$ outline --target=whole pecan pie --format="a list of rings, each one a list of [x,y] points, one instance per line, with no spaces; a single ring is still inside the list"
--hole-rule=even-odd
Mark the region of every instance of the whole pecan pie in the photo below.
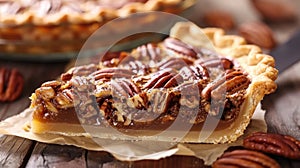
[[[11,52],[40,54],[79,50],[82,46],[84,41],[102,25],[116,18],[126,18],[133,13],[155,11],[159,11],[173,13],[177,14],[193,4],[196,0],[108,0],[0,0],[0,39],[5,41],[0,46],[1,51]],[[137,24],[140,26],[146,26],[158,18],[153,18],[153,16],[149,16],[133,20],[120,21],[116,27],[122,27],[122,30],[126,32],[128,25]]]
[[[193,24],[181,22],[172,28],[170,37],[159,43],[151,43],[140,46],[130,52],[121,52],[110,57],[104,56],[98,64],[92,64],[74,67],[62,74],[60,80],[49,81],[42,84],[31,97],[32,101],[31,107],[34,111],[31,125],[33,133],[59,133],[75,135],[82,135],[85,131],[82,127],[87,126],[93,129],[111,127],[127,134],[143,137],[163,131],[176,125],[175,131],[185,133],[183,127],[190,124],[190,128],[182,141],[189,142],[223,143],[234,141],[243,133],[247,126],[257,105],[265,95],[273,92],[276,88],[275,80],[277,76],[277,71],[274,67],[274,59],[270,56],[262,54],[258,47],[251,45],[246,45],[241,37],[224,35],[223,30],[214,28],[200,29],[212,43],[216,50],[197,46],[198,41],[187,37],[194,37],[195,29]],[[211,135],[204,139],[199,138],[200,132],[210,131]],[[96,131],[92,135],[98,137],[104,136],[104,132]],[[208,129],[215,123],[215,127]]]

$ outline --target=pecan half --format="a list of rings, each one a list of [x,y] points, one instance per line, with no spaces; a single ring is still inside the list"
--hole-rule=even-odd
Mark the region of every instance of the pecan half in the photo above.
[[[160,88],[164,87],[164,88],[172,86],[177,85],[177,80],[181,80],[180,76],[176,75],[176,74],[172,69],[168,68],[167,69],[161,70],[153,74],[152,73],[151,79],[142,87],[145,88],[149,89],[154,88]]]
[[[161,52],[160,48],[155,44],[149,43],[145,45],[143,45],[141,46],[136,49],[140,56],[144,57],[148,57],[155,62],[159,61],[160,59],[161,61]]]
[[[269,133],[257,132],[245,138],[243,144],[245,148],[251,149],[267,153],[269,153],[293,159],[300,159],[300,141],[290,136],[286,135],[275,134]]]
[[[276,22],[287,21],[295,20],[297,15],[297,13],[295,9],[291,4],[286,2],[287,1],[275,0],[277,1],[271,0],[251,0],[251,1],[253,5],[256,9],[266,21]]]
[[[111,81],[111,85],[115,93],[116,93],[120,96],[129,97],[135,96],[133,95],[136,94],[140,93],[140,88],[137,87],[132,81],[127,79],[122,79],[124,80],[113,80]]]
[[[210,11],[204,14],[203,19],[204,22],[207,26],[218,27],[228,30],[233,28],[235,24],[234,21],[233,17],[227,12],[219,10],[215,10],[217,11]]]
[[[200,64],[195,64],[197,65],[190,66],[190,68],[195,76],[196,76],[196,79],[205,79],[209,78],[209,73],[207,69],[205,68],[207,67],[205,67]]]
[[[120,65],[119,63],[119,67],[120,67],[131,70],[133,72],[136,74],[146,74],[149,70],[149,66],[138,60],[134,60],[127,62],[123,64],[123,63],[122,61]]]
[[[191,57],[196,59],[197,57],[197,53],[193,47],[188,45],[184,43],[179,40],[172,38],[168,38],[164,40],[164,43],[165,47],[178,53]]]
[[[50,81],[48,81],[42,84],[41,86],[44,87],[48,87],[57,88],[61,86],[61,82],[54,80]]]
[[[81,66],[75,67],[69,70],[68,71],[68,72],[62,74],[61,76],[61,80],[63,81],[67,81],[72,80],[70,79],[74,76],[86,76],[92,72],[96,71],[97,69],[97,65],[95,64],[91,64],[86,66]]]
[[[6,6],[6,10],[3,12],[5,12],[10,15],[14,15],[16,14],[21,10],[22,6],[18,3],[17,2],[5,1],[2,2],[1,0],[0,3],[4,3],[2,4]]]
[[[238,31],[241,36],[244,37],[247,42],[253,44],[257,45],[263,48],[270,49],[274,48],[276,46],[276,42],[274,37],[273,32],[270,27],[265,24],[261,22],[249,22],[247,23],[242,24],[238,27]]]
[[[164,69],[169,68],[178,69],[178,70],[187,65],[189,63],[184,60],[185,59],[179,58],[171,58],[166,60],[165,60],[159,63],[158,65],[159,69]]]
[[[206,99],[210,99],[212,97],[216,99],[218,99],[222,97],[223,93],[227,92],[232,94],[242,89],[246,89],[249,86],[250,82],[250,81],[246,75],[239,71],[232,71],[230,72],[226,73],[225,77],[219,79],[212,83],[211,83],[204,88],[201,93],[201,96]]]
[[[212,58],[208,59],[204,61],[200,59],[194,62],[196,63],[193,64],[200,64],[205,67],[209,68],[214,67],[220,67],[221,65],[221,68],[228,69],[232,69],[233,67],[234,66],[232,61],[226,58]]]
[[[224,153],[220,158],[213,163],[212,167],[214,168],[233,167],[242,167],[246,168],[247,167],[266,168],[280,168],[280,166],[276,161],[264,154],[256,151],[246,150],[235,150],[233,151]]]
[[[17,99],[21,94],[23,89],[24,83],[24,79],[21,73],[16,69],[14,69],[0,68],[0,102],[13,101]]]
[[[109,68],[105,69],[102,69],[95,72],[91,74],[95,79],[95,80],[104,79],[102,78],[109,80],[114,77],[117,78],[129,78],[133,77],[131,76],[136,74],[131,71],[131,70],[119,68]]]
[[[74,102],[74,95],[70,89],[66,89],[61,92],[57,93],[56,97],[54,98],[54,102],[55,101],[57,106],[60,108],[66,108],[64,109],[69,108],[71,107],[76,104],[72,103]]]
[[[123,59],[125,59],[129,57],[129,54],[126,52],[122,52],[116,51],[118,52],[108,52],[100,54],[101,59],[100,64],[101,65],[103,65],[105,67],[114,67],[118,66],[119,62],[123,61]],[[99,60],[98,57],[95,61],[96,62],[100,61]]]

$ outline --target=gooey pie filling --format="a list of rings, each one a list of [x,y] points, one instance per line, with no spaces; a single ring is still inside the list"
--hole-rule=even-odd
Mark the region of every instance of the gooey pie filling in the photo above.
[[[61,75],[61,80],[45,82],[32,96],[32,102],[31,106],[34,110],[33,119],[45,123],[58,123],[81,124],[97,126],[112,126],[121,129],[165,129],[178,119],[181,123],[188,123],[201,127],[208,117],[219,120],[218,128],[231,123],[238,116],[245,98],[246,90],[251,82],[247,74],[234,60],[222,56],[211,50],[203,48],[196,48],[184,43],[177,39],[169,37],[161,43],[155,44],[151,43],[138,47],[131,52],[120,52],[116,54],[105,55],[98,64],[93,64],[75,67]]]

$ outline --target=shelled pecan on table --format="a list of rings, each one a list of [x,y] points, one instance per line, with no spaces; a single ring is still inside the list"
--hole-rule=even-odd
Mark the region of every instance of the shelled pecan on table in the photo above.
[[[269,133],[257,132],[244,139],[244,144],[243,142],[244,147],[250,149],[272,154],[281,156],[292,159],[296,159],[300,160],[300,141],[296,139],[293,137],[286,135],[275,134]]]
[[[234,167],[254,167],[261,168],[259,167],[270,168],[279,168],[280,166],[277,162],[268,156],[262,153],[255,151],[243,149],[239,149],[241,150],[236,150],[228,152],[225,152],[218,160],[213,163],[212,167],[215,168]]]
[[[247,22],[240,25],[239,24],[238,30],[239,34],[243,37],[245,38],[245,39],[248,43],[257,45],[265,49],[271,49],[275,47],[277,42],[276,42],[273,31],[268,25],[262,22]]]
[[[0,102],[7,102],[16,100],[21,94],[23,89],[24,83],[24,79],[21,73],[16,69],[0,68]]]

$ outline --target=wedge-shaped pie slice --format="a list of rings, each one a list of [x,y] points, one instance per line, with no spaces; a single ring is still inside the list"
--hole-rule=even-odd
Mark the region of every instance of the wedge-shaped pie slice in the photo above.
[[[201,40],[197,41],[197,32],[193,24],[187,23],[178,23],[172,30],[171,37],[167,38],[162,42],[157,44],[146,44],[135,49],[130,52],[121,52],[111,57],[103,57],[99,64],[93,64],[75,67],[61,75],[61,80],[45,82],[32,96],[31,107],[34,111],[31,125],[33,133],[56,133],[72,135],[83,135],[86,127],[94,137],[113,137],[104,128],[112,128],[122,132],[121,136],[117,135],[121,140],[123,135],[134,135],[138,138],[170,140],[170,137],[158,137],[162,132],[170,130],[174,133],[184,134],[183,142],[225,143],[235,141],[244,131],[249,123],[255,109],[259,102],[263,99],[264,95],[273,92],[276,88],[275,80],[277,76],[277,71],[274,67],[274,59],[270,56],[262,54],[258,47],[251,45],[246,45],[243,39],[237,36],[226,36],[221,29],[207,28],[202,30],[214,47],[215,51],[198,46]],[[199,135],[209,134],[204,138]]]

